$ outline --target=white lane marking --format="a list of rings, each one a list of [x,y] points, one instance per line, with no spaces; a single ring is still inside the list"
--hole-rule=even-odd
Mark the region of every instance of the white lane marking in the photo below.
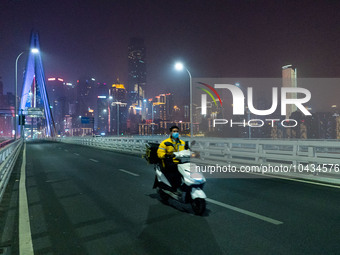
[[[79,154],[77,153],[73,153],[74,155],[79,156]]]
[[[88,159],[91,161],[98,163],[100,161],[93,159]]]
[[[19,185],[19,254],[25,254],[29,255],[34,254],[30,225],[30,221],[29,214],[27,197],[26,184],[26,143],[24,145],[22,165],[21,168],[21,175]]]
[[[139,176],[139,174],[136,174],[129,171],[123,169],[119,169],[119,171],[129,174],[135,176]]]
[[[206,202],[207,201],[216,205],[218,205],[228,209],[233,210],[240,213],[256,218],[261,220],[264,221],[277,225],[283,224],[283,222],[267,217],[239,208],[223,203],[212,199],[206,198]]]

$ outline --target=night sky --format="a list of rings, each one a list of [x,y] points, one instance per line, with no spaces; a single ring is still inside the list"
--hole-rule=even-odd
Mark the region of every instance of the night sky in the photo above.
[[[29,47],[29,37],[32,29],[39,31],[43,62],[46,76],[62,77],[67,81],[73,82],[84,76],[93,76],[97,81],[111,84],[119,77],[122,82],[127,82],[127,46],[131,37],[141,37],[145,39],[147,68],[147,92],[149,97],[164,92],[172,92],[178,95],[188,96],[188,74],[175,72],[172,64],[177,60],[183,60],[194,77],[281,77],[281,66],[292,63],[297,67],[299,77],[340,77],[340,14],[340,1],[304,1],[290,1],[280,0],[260,1],[254,0],[250,1],[236,0],[232,1],[168,0],[143,1],[63,0],[0,0],[0,73],[6,91],[14,91],[14,74],[15,60],[18,54]],[[26,57],[21,57],[19,65],[19,74],[24,69]],[[21,91],[21,79],[19,78],[19,91]]]

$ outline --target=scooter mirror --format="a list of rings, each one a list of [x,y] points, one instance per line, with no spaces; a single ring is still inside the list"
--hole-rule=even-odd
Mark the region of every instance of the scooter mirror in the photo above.
[[[185,141],[185,150],[188,150],[189,148],[189,142],[187,141]]]

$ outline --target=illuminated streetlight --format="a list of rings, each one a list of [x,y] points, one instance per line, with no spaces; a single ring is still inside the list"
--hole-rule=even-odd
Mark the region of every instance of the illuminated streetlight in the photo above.
[[[184,65],[180,62],[176,62],[178,63],[175,63],[175,69],[178,71],[182,71],[184,69]]]
[[[184,69],[186,70],[189,76],[190,95],[190,137],[193,138],[193,120],[192,103],[192,78],[191,74],[187,68],[180,62],[175,63],[175,66],[174,66],[177,71],[182,71]]]
[[[32,47],[31,52],[35,54],[39,53],[39,49],[35,48],[33,48]]]

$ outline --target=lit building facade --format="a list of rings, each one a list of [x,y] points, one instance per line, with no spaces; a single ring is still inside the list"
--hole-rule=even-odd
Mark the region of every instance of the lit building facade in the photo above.
[[[8,138],[13,136],[14,118],[14,114],[15,110],[14,107],[15,101],[15,97],[16,96],[11,93],[7,93],[6,96],[3,91],[3,84],[1,80],[0,81],[0,137],[4,137]]]
[[[118,84],[113,84],[110,89],[110,93],[109,100],[110,104],[109,111],[109,126],[110,134],[115,135],[121,135],[125,133],[127,129],[128,110],[127,103],[127,92],[125,88],[124,84],[116,83]]]
[[[56,78],[52,77],[47,79],[46,87],[50,106],[57,134],[59,135],[63,133],[64,131],[64,117],[67,113],[67,101],[65,88],[64,83],[64,79],[62,78]]]
[[[127,88],[129,99],[128,105],[133,105],[137,107],[142,107],[142,102],[145,97],[146,83],[146,51],[143,39],[139,38],[131,38],[128,48],[128,79]],[[137,110],[137,114],[141,114],[141,112]]]
[[[285,87],[289,87],[296,88],[297,86],[297,69],[295,68],[291,65],[287,65],[282,67],[282,86]],[[286,119],[289,119],[291,114],[297,110],[296,106],[291,104],[286,106]],[[296,93],[288,93],[287,95],[287,99],[296,99],[297,97]]]
[[[90,117],[94,117],[94,111],[90,111],[95,109],[96,108],[97,98],[97,84],[94,78],[84,78],[86,79],[81,79],[77,81],[76,88],[76,115],[81,116]]]
[[[95,134],[107,135],[109,132],[109,112],[110,114],[109,105],[109,85],[108,87],[106,83],[99,83],[98,82],[96,91],[97,99],[96,106],[94,110],[95,120],[94,124],[95,130]],[[91,111],[91,109],[88,110]]]

